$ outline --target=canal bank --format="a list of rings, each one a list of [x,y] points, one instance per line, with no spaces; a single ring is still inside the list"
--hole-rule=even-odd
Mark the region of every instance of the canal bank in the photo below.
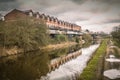
[[[64,48],[78,44],[75,42],[61,42],[63,43],[55,44],[51,44],[45,47],[40,48],[40,49],[44,49],[52,51],[53,50],[57,49]],[[82,44],[81,43],[81,45],[82,45]]]
[[[34,51],[36,50],[33,50],[25,52],[24,51],[23,49],[19,49],[16,47],[14,47],[10,49],[4,49],[2,46],[0,49],[1,53],[0,51],[0,57],[2,57],[14,55],[25,53]],[[38,49],[51,51],[57,49],[64,48],[78,44],[75,42],[62,42],[64,43],[55,44],[51,44],[44,47],[38,47],[40,48]]]
[[[84,70],[82,74],[80,74],[80,76],[78,80],[101,80],[103,72],[103,68],[104,56],[106,52],[107,45],[106,41],[107,43],[107,40],[106,40],[102,41],[102,42],[100,46],[95,52],[92,58],[89,62],[87,66]]]
[[[89,61],[88,65],[80,76],[81,77],[77,80],[120,80],[120,55],[119,48],[115,46],[112,44],[107,40],[104,45],[106,46],[102,47],[101,46],[103,45],[101,45],[95,53],[95,54],[91,60]],[[100,47],[101,49],[99,50]]]

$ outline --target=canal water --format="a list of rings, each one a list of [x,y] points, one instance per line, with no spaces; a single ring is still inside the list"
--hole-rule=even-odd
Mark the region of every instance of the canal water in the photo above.
[[[76,80],[78,76],[82,73],[83,70],[86,66],[88,61],[91,57],[93,52],[99,47],[99,44],[95,44],[97,45],[91,45],[90,47],[86,48],[82,48],[82,54],[75,59],[73,59],[70,61],[62,65],[57,69],[55,71],[51,71],[53,72],[47,74],[47,76],[41,78],[41,80]]]
[[[72,46],[65,48],[54,50],[53,51],[47,50],[40,50],[32,52],[24,53],[16,55],[8,56],[9,57],[4,57],[0,58],[0,80],[36,80],[36,78],[40,78],[40,77],[45,75],[47,74],[49,70],[48,68],[48,64],[50,64],[50,61],[55,58],[59,57],[63,55],[66,55],[75,51],[76,51],[81,48],[81,46],[77,44],[77,45]]]
[[[31,52],[23,54],[16,55],[7,57],[5,57],[2,59],[0,59],[0,80],[35,80],[36,78],[40,78],[41,76],[46,75],[46,74],[48,71],[48,67],[47,63],[49,62],[49,57],[47,53],[48,52],[42,51],[37,51],[35,52]]]
[[[75,59],[73,59],[62,65],[57,69],[56,70],[51,72],[52,73],[48,73],[49,69],[48,70],[48,65],[52,59],[59,57],[63,55],[63,56],[73,52],[81,49],[81,46],[79,45],[72,46],[67,48],[60,49],[52,51],[44,50],[40,50],[32,52],[25,53],[17,55],[15,55],[7,57],[0,58],[0,80],[34,80],[39,79],[42,77],[40,76],[45,76],[51,80],[74,80],[77,76],[77,75],[81,73],[82,71],[86,66],[87,62],[90,58],[90,57],[95,50],[96,50],[99,45],[100,44],[95,44],[97,45],[91,45],[91,46],[86,48],[82,48],[82,55],[79,56]],[[47,73],[47,77],[46,75]]]

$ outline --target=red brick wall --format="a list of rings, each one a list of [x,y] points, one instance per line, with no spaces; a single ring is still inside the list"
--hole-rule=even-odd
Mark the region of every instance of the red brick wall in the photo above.
[[[11,20],[24,19],[28,16],[27,15],[21,11],[17,10],[14,10],[12,11],[5,16],[5,21]]]

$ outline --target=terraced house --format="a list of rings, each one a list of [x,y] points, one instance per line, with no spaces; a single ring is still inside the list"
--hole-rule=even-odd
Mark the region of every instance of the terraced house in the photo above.
[[[26,18],[29,17],[36,19],[37,21],[41,21],[41,20],[45,22],[45,23],[49,29],[50,35],[62,34],[66,34],[70,36],[77,35],[77,36],[81,36],[81,26],[75,24],[60,20],[54,17],[48,15],[42,14],[41,14],[38,12],[34,12],[31,10],[22,11],[17,9],[16,9],[12,10],[12,11],[8,13],[0,19],[3,21],[14,21],[18,19],[22,19],[21,20]]]

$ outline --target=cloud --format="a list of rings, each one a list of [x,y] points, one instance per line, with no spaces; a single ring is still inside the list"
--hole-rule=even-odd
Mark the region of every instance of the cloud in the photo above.
[[[120,23],[120,19],[116,19],[112,20],[109,20],[103,23]]]
[[[104,30],[108,28],[108,26],[113,26],[119,24],[120,24],[120,0],[0,0],[0,12],[6,12],[10,10],[15,8],[23,10],[32,9],[35,11],[39,11],[40,13],[44,13],[57,17],[62,20],[70,22],[79,24],[81,26],[85,26],[85,27],[90,29],[91,30]],[[113,27],[109,27],[111,28]],[[103,29],[104,27],[105,29]],[[108,29],[110,30],[112,29]]]
[[[0,4],[2,2],[13,2],[17,0],[0,0]]]
[[[0,0],[0,11],[6,11],[16,8],[20,7],[17,5],[21,5],[15,0]]]

